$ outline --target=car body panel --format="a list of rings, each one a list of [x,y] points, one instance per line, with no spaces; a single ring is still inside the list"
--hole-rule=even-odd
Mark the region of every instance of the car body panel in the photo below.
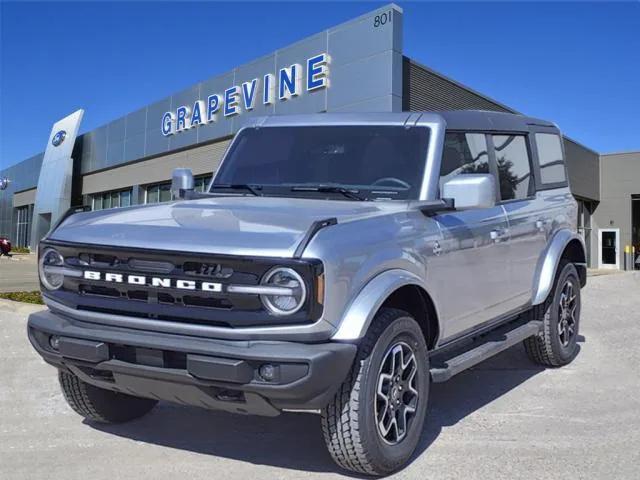
[[[574,231],[565,228],[555,231],[544,251],[540,256],[532,284],[532,305],[537,305],[543,303],[547,298],[551,291],[561,257],[570,242],[578,242],[582,247],[582,251],[584,256],[584,241],[582,237]],[[586,268],[586,263],[581,265],[581,267]]]
[[[299,243],[313,222],[334,217],[341,223],[383,215],[391,211],[406,210],[407,202],[364,202],[295,198],[258,197],[239,195],[232,195],[188,201],[141,206],[76,214],[69,218],[49,236],[51,240],[103,245],[117,245],[121,247],[171,249],[184,252],[211,253],[230,255],[278,257],[292,257]]]
[[[534,198],[510,203],[504,205],[509,223],[510,240],[509,265],[509,286],[512,290],[515,298],[521,303],[528,302],[533,303],[534,297],[531,280],[534,276],[541,257],[546,255],[546,247],[550,238],[556,232],[563,229],[571,229],[575,231],[577,218],[577,205],[568,188],[538,192]]]

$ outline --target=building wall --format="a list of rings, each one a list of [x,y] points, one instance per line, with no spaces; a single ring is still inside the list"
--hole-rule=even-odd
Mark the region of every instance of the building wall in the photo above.
[[[14,194],[13,199],[13,207],[15,208],[28,205],[31,205],[35,203],[36,193],[36,188],[19,192]]]
[[[596,201],[600,201],[600,158],[598,153],[564,136],[564,144],[570,184],[572,192],[575,196],[590,200]]]
[[[0,171],[0,178],[7,177],[11,182],[6,190],[0,191],[0,236],[5,236],[11,238],[15,238],[15,233],[16,225],[14,215],[14,193],[21,192],[34,188],[37,184],[40,170],[42,165],[43,154],[38,154],[4,170]]]
[[[600,155],[600,197],[601,201],[594,214],[594,231],[597,236],[597,229],[620,228],[620,244],[619,255],[621,269],[624,264],[623,254],[625,245],[631,245],[632,240],[631,223],[631,195],[640,195],[640,152]],[[598,252],[596,251],[596,262]]]
[[[82,194],[85,195],[133,186],[160,182],[169,180],[174,168],[184,167],[191,168],[195,176],[216,171],[221,159],[229,144],[229,140],[223,140],[211,144],[156,157],[152,159],[82,176]]]
[[[403,63],[403,79],[404,83],[403,110],[412,111],[453,110],[457,109],[474,110],[484,110],[517,113],[513,110],[474,91],[404,56]]]

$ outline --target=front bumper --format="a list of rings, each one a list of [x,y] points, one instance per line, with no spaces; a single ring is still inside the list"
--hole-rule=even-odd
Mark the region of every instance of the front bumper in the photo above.
[[[86,382],[102,388],[142,397],[152,398],[238,413],[274,416],[285,410],[317,410],[323,408],[333,396],[351,368],[358,347],[354,344],[340,343],[308,344],[278,341],[227,341],[129,329],[77,321],[46,310],[29,315],[28,335],[32,344],[44,360],[60,369],[71,371]],[[273,380],[267,381],[259,374],[262,365],[272,365]],[[51,336],[56,336],[59,343],[56,350],[51,345]]]

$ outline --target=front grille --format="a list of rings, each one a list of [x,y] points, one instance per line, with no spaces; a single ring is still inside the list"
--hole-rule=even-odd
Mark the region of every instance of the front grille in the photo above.
[[[67,266],[83,271],[101,272],[100,281],[81,277],[65,276],[64,286],[59,290],[44,294],[66,305],[81,310],[212,326],[242,327],[312,322],[319,318],[322,308],[314,299],[312,279],[321,272],[321,263],[298,260],[188,254],[173,252],[78,245],[47,242],[61,253]],[[258,295],[226,292],[227,285],[258,285],[262,276],[275,265],[286,265],[296,270],[307,283],[308,298],[306,306],[293,315],[280,317],[272,316],[265,311]],[[145,283],[135,285],[125,282],[105,281],[107,273],[127,279],[131,276],[144,278]],[[204,284],[221,286],[221,291],[204,291]],[[195,289],[178,288],[178,281],[188,281]],[[150,284],[152,278],[169,284]]]
[[[79,306],[78,309],[82,311],[101,313],[139,318],[144,318],[154,320],[164,320],[179,323],[198,325],[205,325],[219,327],[230,327],[231,325],[226,322],[218,322],[200,319],[192,317],[186,317],[153,313],[146,313],[129,310],[125,310],[113,308],[83,306]]]
[[[78,292],[83,295],[91,295],[101,297],[109,297],[120,298],[120,293],[117,289],[96,285],[86,285],[80,284],[78,287]]]

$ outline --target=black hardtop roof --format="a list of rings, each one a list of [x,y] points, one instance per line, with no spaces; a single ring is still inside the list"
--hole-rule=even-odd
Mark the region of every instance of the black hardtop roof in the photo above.
[[[311,114],[281,115],[271,115],[263,117],[254,117],[245,126],[263,126],[267,127],[282,126],[375,125],[405,125],[412,124],[416,125],[440,120],[445,120],[447,129],[457,130],[502,131],[526,132],[533,125],[548,127],[558,131],[557,126],[551,122],[519,114],[478,110],[435,110],[433,111],[373,112],[365,112],[337,113],[331,112]]]
[[[530,125],[550,127],[557,129],[557,126],[551,122],[518,114],[478,110],[446,110],[448,111],[437,111],[445,120],[447,124],[447,129],[456,130],[486,130],[509,131],[527,131]]]

